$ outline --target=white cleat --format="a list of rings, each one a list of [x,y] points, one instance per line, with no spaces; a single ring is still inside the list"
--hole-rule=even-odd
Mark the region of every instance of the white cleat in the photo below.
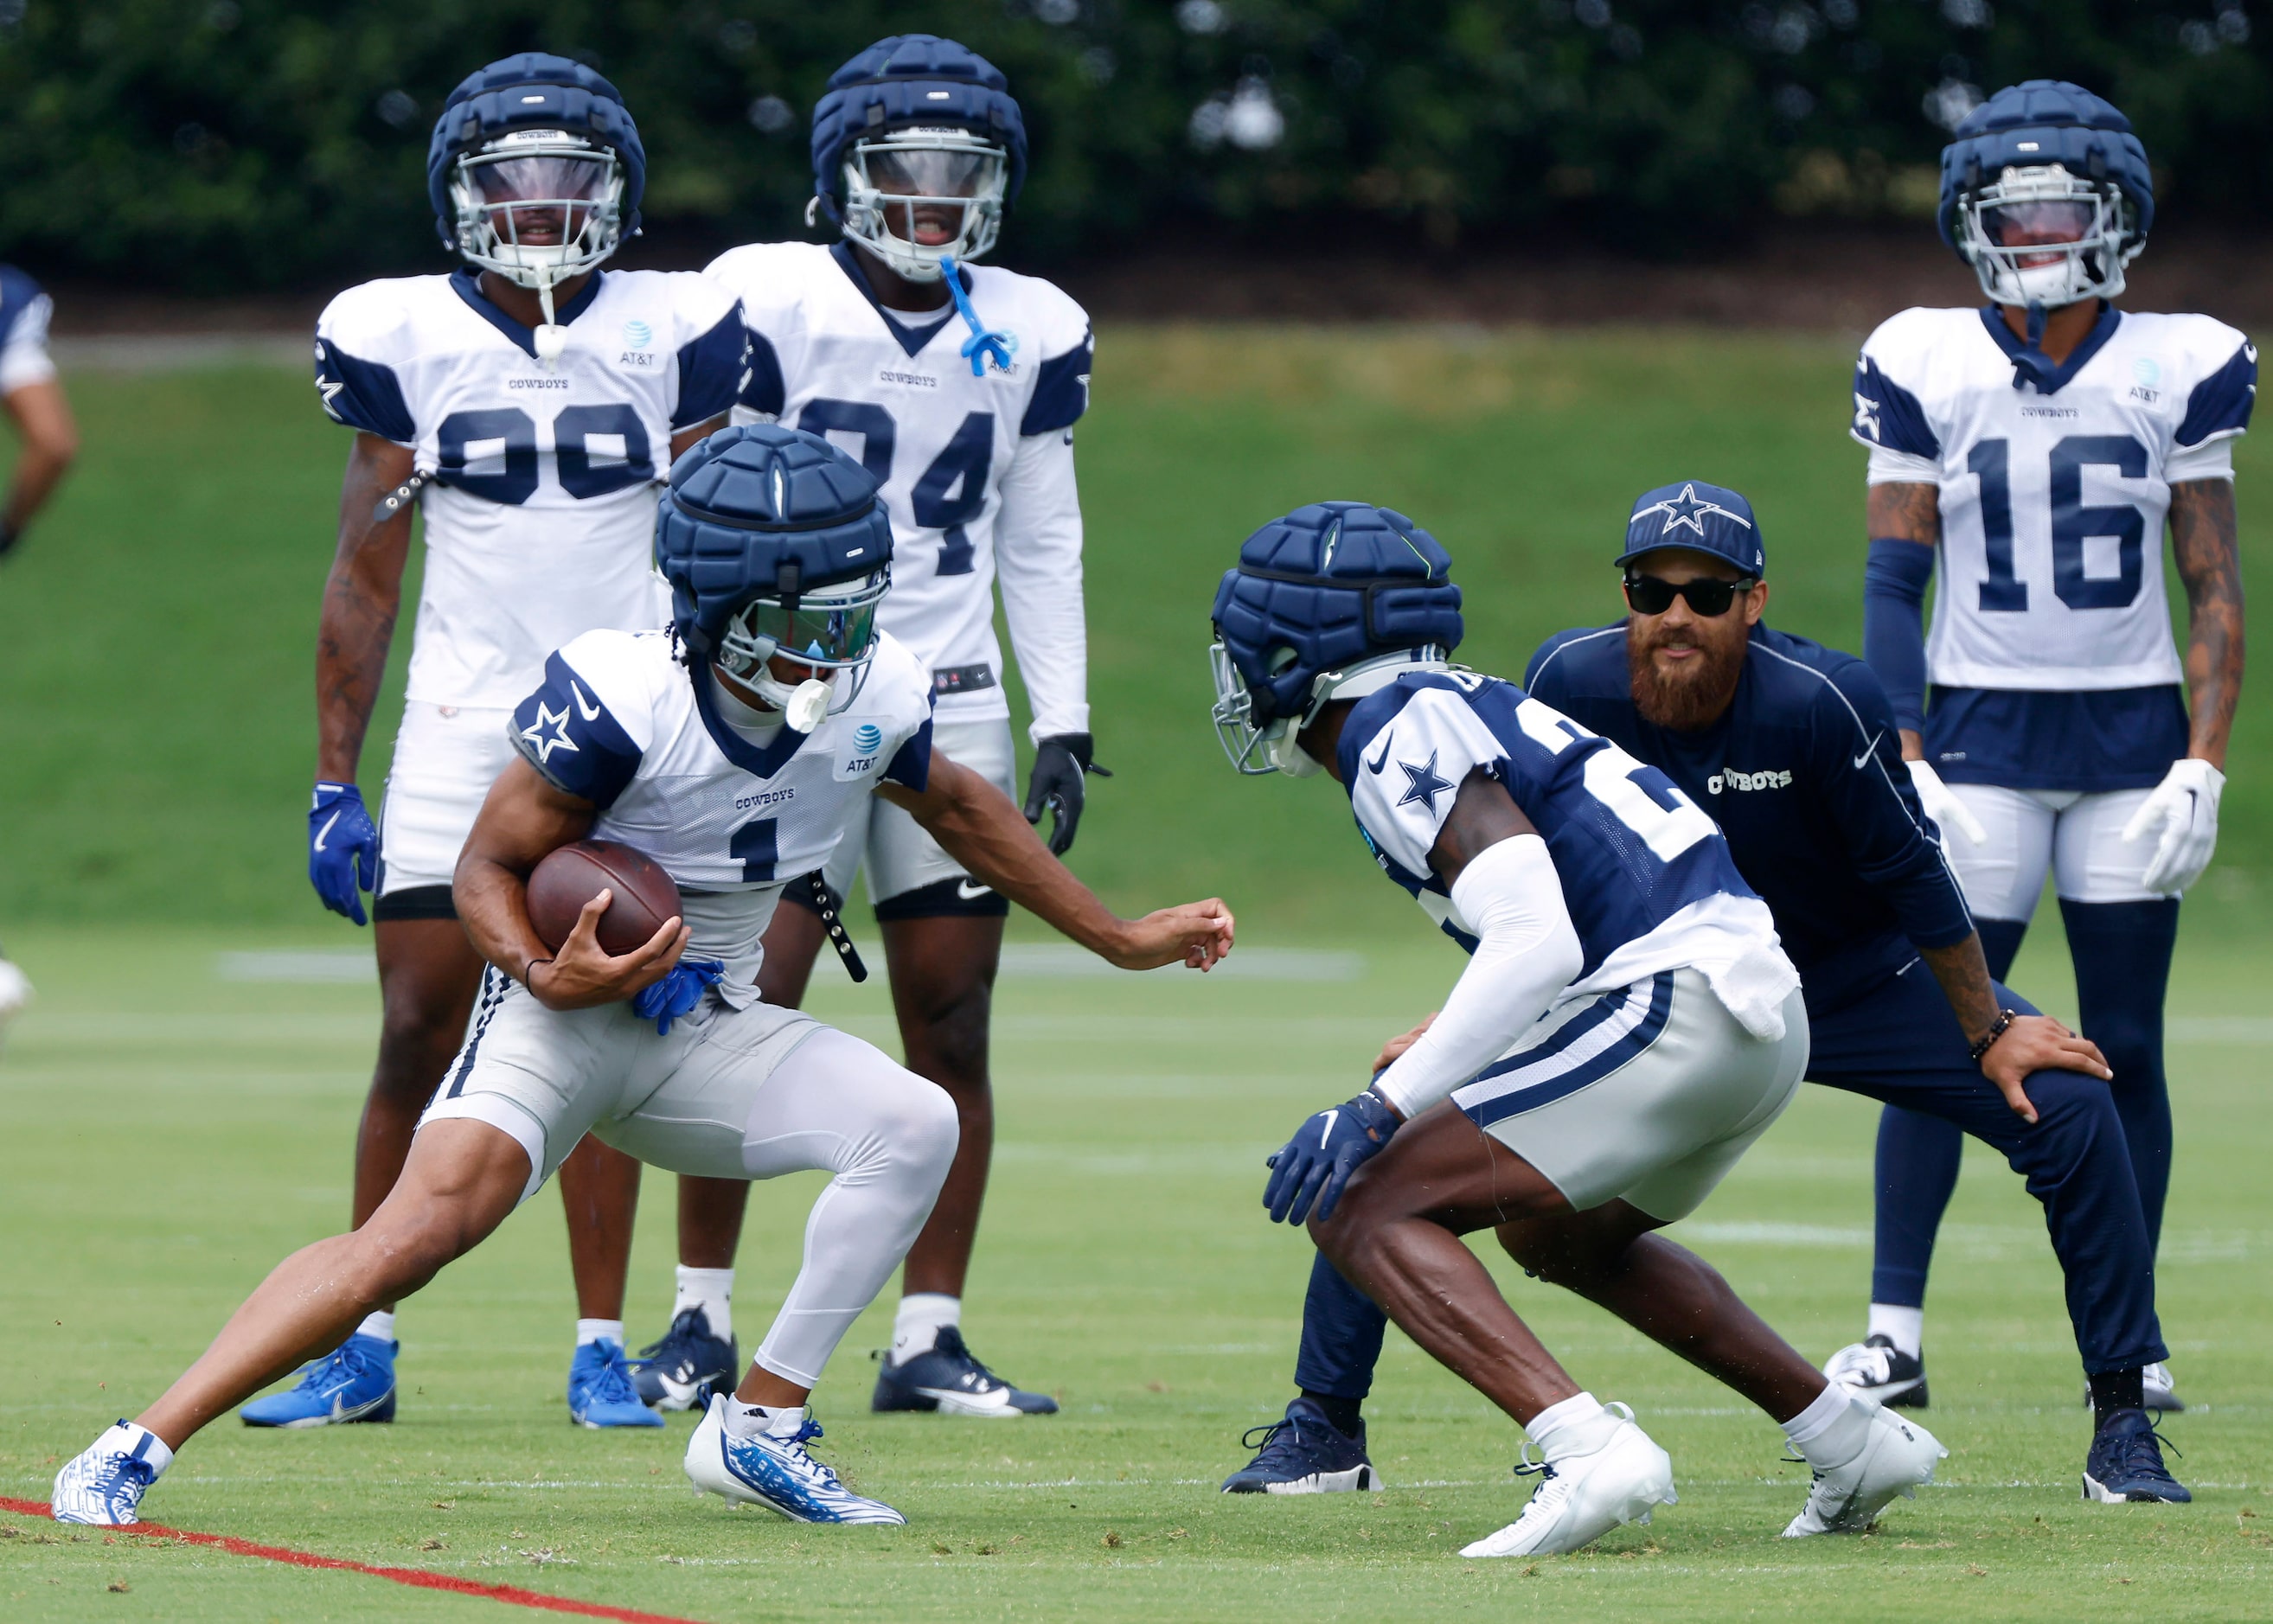
[[[1881,1408],[1872,1411],[1870,1435],[1855,1459],[1840,1467],[1815,1472],[1806,1503],[1783,1531],[1783,1538],[1797,1538],[1827,1533],[1862,1532],[1895,1497],[1914,1498],[1917,1488],[1932,1481],[1936,1464],[1948,1454],[1932,1435],[1917,1423]]]
[[[1621,1403],[1603,1406],[1621,1418],[1600,1448],[1539,1468],[1543,1479],[1516,1523],[1462,1549],[1463,1558],[1493,1558],[1568,1553],[1580,1549],[1623,1524],[1649,1523],[1653,1506],[1677,1502],[1669,1456],[1633,1422],[1632,1411]]]
[[[60,1523],[101,1526],[131,1526],[139,1523],[139,1503],[158,1472],[145,1458],[155,1439],[122,1419],[57,1472],[51,1493],[51,1515]]]
[[[689,1439],[684,1470],[698,1493],[716,1493],[731,1502],[760,1505],[795,1523],[903,1525],[905,1516],[883,1502],[857,1495],[844,1487],[832,1469],[806,1453],[805,1441],[821,1436],[821,1428],[803,1411],[799,1425],[790,1432],[739,1440],[725,1431],[726,1396],[714,1396],[708,1411]]]

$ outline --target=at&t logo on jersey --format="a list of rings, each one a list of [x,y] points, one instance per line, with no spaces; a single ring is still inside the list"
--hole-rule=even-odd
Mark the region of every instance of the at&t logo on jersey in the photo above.
[[[839,765],[835,776],[841,781],[861,775],[876,765],[884,738],[882,729],[872,722],[862,722],[853,730],[851,736],[852,754]]]
[[[657,364],[656,356],[652,348],[654,334],[649,324],[637,319],[625,321],[620,331],[625,348],[619,357],[619,365],[635,368],[651,368]]]

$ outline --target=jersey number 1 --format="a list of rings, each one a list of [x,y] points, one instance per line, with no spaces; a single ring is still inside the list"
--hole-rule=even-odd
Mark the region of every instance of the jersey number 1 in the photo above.
[[[2082,505],[2082,471],[2088,466],[2110,467],[2124,478],[2143,478],[2149,467],[2146,448],[2133,436],[2067,436],[2050,453],[2049,487],[2054,592],[2072,610],[2124,608],[2136,600],[2144,578],[2144,516],[2134,505],[2089,507]],[[2010,495],[2008,441],[2001,438],[1979,441],[1969,455],[1969,469],[1978,477],[1987,577],[1979,586],[1978,607],[1983,612],[2024,612],[2028,607],[2028,585],[2017,579],[2014,557],[2014,529]],[[2091,577],[2084,572],[2084,549],[2088,538],[2112,537],[2118,543],[2118,573],[2112,577]]]

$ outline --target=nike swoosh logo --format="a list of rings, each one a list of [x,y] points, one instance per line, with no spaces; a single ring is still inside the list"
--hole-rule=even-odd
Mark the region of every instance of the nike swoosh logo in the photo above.
[[[1854,759],[1853,766],[1858,770],[1867,766],[1874,754],[1877,745],[1884,735],[1875,733],[1864,751]]]
[[[334,812],[318,833],[313,842],[314,852],[322,853],[326,849],[326,838],[336,824],[341,815],[339,812]]]
[[[1377,775],[1384,770],[1391,747],[1391,742],[1384,737],[1379,755],[1372,761],[1364,763],[1368,770]]]
[[[958,897],[964,901],[978,900],[992,894],[993,887],[981,884],[976,884],[967,879],[959,882],[956,889]]]
[[[1326,1119],[1322,1127],[1320,1145],[1321,1150],[1327,1147],[1332,1129],[1338,1120],[1339,1108],[1335,1108],[1325,1113]]]
[[[589,722],[596,719],[601,713],[598,707],[587,703],[579,687],[572,679],[571,686],[573,697],[583,719]]]

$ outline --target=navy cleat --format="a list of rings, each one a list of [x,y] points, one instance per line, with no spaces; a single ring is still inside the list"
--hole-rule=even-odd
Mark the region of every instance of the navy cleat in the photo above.
[[[1295,1398],[1280,1421],[1249,1430],[1242,1437],[1242,1447],[1257,1449],[1253,1461],[1222,1484],[1221,1493],[1290,1494],[1377,1491],[1384,1485],[1367,1456],[1362,1420],[1354,1437],[1338,1431],[1317,1403],[1307,1397]]]
[[[758,1504],[793,1522],[829,1524],[904,1524],[904,1515],[883,1502],[856,1494],[844,1487],[831,1467],[811,1457],[804,1444],[823,1433],[806,1409],[780,1418],[784,1430],[737,1439],[724,1429],[729,1398],[718,1394],[689,1439],[684,1468],[697,1493],[716,1493],[733,1503]]]
[[[1854,1393],[1889,1409],[1924,1409],[1929,1407],[1928,1386],[1922,1358],[1902,1351],[1882,1333],[1841,1350],[1823,1366],[1826,1378]]]
[[[139,1504],[159,1471],[146,1458],[156,1439],[123,1418],[58,1471],[51,1493],[50,1515],[60,1523],[98,1526],[131,1526],[139,1523]]]
[[[706,1313],[699,1306],[679,1313],[662,1338],[646,1347],[630,1363],[637,1395],[645,1403],[666,1412],[707,1407],[710,1393],[731,1391],[740,1369],[737,1340],[713,1335]]]
[[[894,1364],[888,1351],[880,1358],[880,1373],[871,1401],[874,1412],[923,1411],[983,1418],[1007,1418],[1057,1412],[1058,1403],[1046,1395],[1022,1390],[994,1374],[971,1353],[955,1326],[941,1328],[934,1348],[914,1355],[903,1364]]]
[[[2161,1440],[2148,1412],[2139,1408],[2116,1411],[2099,1427],[2091,1441],[2082,1480],[2082,1499],[2106,1504],[2141,1502],[2189,1503],[2193,1495],[2167,1471],[2161,1454]]]
[[[664,1426],[664,1418],[640,1400],[623,1348],[611,1340],[604,1338],[577,1346],[569,1374],[566,1391],[572,1422],[588,1429]]]
[[[386,1423],[394,1419],[396,1388],[394,1364],[400,1343],[356,1333],[329,1355],[306,1366],[295,1387],[248,1403],[240,1412],[242,1422],[250,1426],[299,1429],[358,1422]]]

